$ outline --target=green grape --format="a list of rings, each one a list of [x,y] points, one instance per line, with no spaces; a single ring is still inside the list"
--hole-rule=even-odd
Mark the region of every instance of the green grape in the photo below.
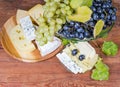
[[[70,8],[71,7],[67,6],[66,5],[65,10],[70,10]]]
[[[46,16],[48,18],[50,18],[54,16],[54,13],[53,12],[49,12]]]
[[[60,30],[62,27],[61,25],[57,24],[56,27],[56,31]]]
[[[50,23],[50,25],[54,26],[56,22],[53,18],[49,23]]]
[[[66,18],[65,17],[61,17],[63,24],[65,24],[66,20]]]
[[[42,29],[40,28],[46,26],[46,23],[44,22],[40,24],[39,28]]]
[[[45,31],[43,32],[48,32],[48,26],[44,26],[43,30]]]
[[[61,13],[60,9],[57,9],[56,14],[60,14]]]
[[[53,0],[56,2],[60,2],[62,0]]]
[[[45,42],[41,40],[37,42],[39,43],[38,44],[41,46],[45,45]]]
[[[42,23],[46,21],[45,20],[43,17],[39,17],[38,20],[38,22]]]
[[[66,4],[69,4],[70,3],[69,0],[64,0],[65,5]]]
[[[51,42],[52,40],[53,42],[53,36],[49,36],[48,35],[47,40]]]
[[[50,33],[49,32],[45,32],[44,35],[46,37],[50,36]]]
[[[55,27],[53,26],[49,26],[49,30],[54,30]]]
[[[56,10],[56,8],[54,6],[50,8],[50,11],[55,12]]]
[[[39,45],[43,45],[45,44],[49,41],[53,41],[54,36],[56,31],[59,31],[57,30],[61,29],[63,23],[64,24],[66,21],[66,17],[72,14],[73,11],[72,10],[70,6],[67,5],[71,2],[68,0],[44,0],[48,3],[45,4],[43,10],[44,8],[44,13],[43,17],[41,17],[37,20],[40,22],[39,25],[37,32],[39,33],[35,33],[36,35],[37,41],[41,44]],[[41,35],[42,33],[42,37]]]
[[[51,26],[49,32],[51,36],[54,36],[55,31],[55,27]]]
[[[60,7],[64,8],[66,5],[64,4],[60,4]]]
[[[61,8],[61,13],[65,15],[66,13],[66,12],[64,8]]]
[[[47,38],[44,36],[42,39],[42,41],[47,42]]]
[[[36,38],[40,38],[39,39],[43,38],[43,34],[39,34]]]
[[[62,24],[63,23],[62,19],[58,18],[56,20],[57,24]]]
[[[69,9],[67,12],[67,15],[71,15],[72,13]]]

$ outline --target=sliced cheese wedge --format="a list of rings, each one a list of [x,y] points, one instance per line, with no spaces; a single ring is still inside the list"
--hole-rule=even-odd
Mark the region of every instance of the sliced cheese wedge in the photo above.
[[[7,30],[7,33],[10,39],[10,40],[14,46],[16,50],[21,57],[21,58],[28,59],[36,59],[36,57],[37,57],[34,53],[36,49],[33,43],[29,41],[26,39],[23,31],[20,26],[21,25],[16,25],[13,29],[9,30]]]
[[[29,10],[28,12],[29,14],[35,22],[39,25],[38,18],[41,16],[39,15],[43,16],[44,10],[42,5],[40,4],[38,4],[36,5]]]
[[[93,58],[96,53],[95,49],[87,42],[80,42],[74,45],[80,50],[80,53],[86,56],[87,59],[88,57]]]

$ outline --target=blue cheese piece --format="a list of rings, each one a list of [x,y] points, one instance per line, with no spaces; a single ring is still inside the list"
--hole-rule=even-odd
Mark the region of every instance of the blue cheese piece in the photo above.
[[[66,53],[62,52],[63,53],[60,53],[56,55],[57,57],[60,61],[60,62],[64,64],[67,68],[68,69],[73,73],[76,74],[80,72],[82,72],[82,68],[79,67],[76,63],[71,60],[71,59]]]
[[[30,16],[27,16],[25,17],[21,19],[20,18],[20,23],[23,30],[26,38],[31,41],[35,39],[35,28],[30,18]]]
[[[44,56],[56,50],[61,44],[61,40],[59,38],[55,37],[54,36],[54,40],[52,42],[48,42],[48,43],[42,46],[39,45],[37,41],[36,42],[37,46],[40,51],[41,55]]]

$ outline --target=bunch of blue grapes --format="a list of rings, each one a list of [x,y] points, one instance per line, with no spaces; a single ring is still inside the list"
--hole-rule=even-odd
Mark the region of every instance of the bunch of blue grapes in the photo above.
[[[116,14],[117,9],[114,7],[113,8],[112,1],[113,0],[94,0],[93,2],[93,6],[92,4],[91,8],[93,12],[92,16],[90,20],[90,21],[87,22],[89,25],[94,27],[97,21],[101,19],[105,22],[104,28],[102,29],[106,29],[109,25],[110,27],[116,20],[117,19]]]
[[[68,22],[65,22],[67,23],[63,25],[62,29],[57,32],[62,35],[66,38],[70,39],[75,38],[82,40],[87,38],[91,38],[93,35],[93,31],[92,33],[93,30],[94,29],[86,24],[79,22],[72,21]]]

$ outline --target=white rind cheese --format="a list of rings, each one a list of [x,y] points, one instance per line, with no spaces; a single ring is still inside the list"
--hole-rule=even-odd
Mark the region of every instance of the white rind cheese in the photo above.
[[[26,16],[26,17],[20,19],[20,23],[25,35],[27,39],[31,41],[35,39],[35,28],[30,18],[30,16]]]
[[[59,40],[57,37],[54,37],[54,40],[52,42],[48,42],[48,43],[42,46],[39,45],[37,41],[36,42],[37,46],[40,51],[41,55],[44,56],[56,50],[61,44],[60,38]]]
[[[76,44],[72,44],[71,42],[70,46],[68,46],[62,51],[63,52],[56,55],[59,60],[72,72],[75,74],[79,73],[83,73],[87,71],[92,69],[97,61],[98,59],[98,55],[97,55],[95,50],[89,43],[85,42],[80,42]],[[74,56],[71,54],[73,49],[77,49],[80,51]],[[81,55],[85,55],[85,59],[81,61],[79,60],[79,56]]]

